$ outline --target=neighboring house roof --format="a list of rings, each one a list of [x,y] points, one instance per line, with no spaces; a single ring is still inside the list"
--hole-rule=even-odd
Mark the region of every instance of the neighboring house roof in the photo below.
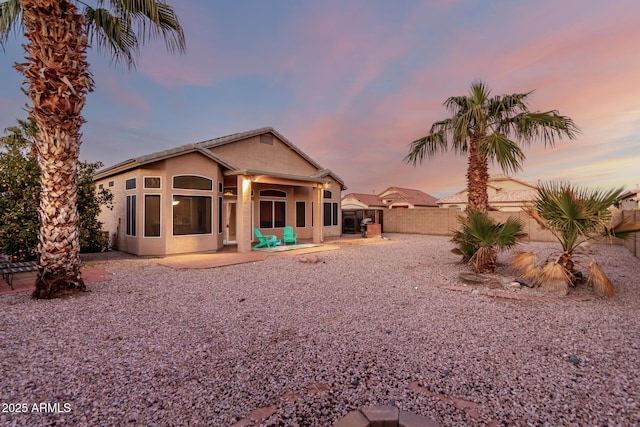
[[[349,193],[344,196],[343,199],[351,198],[355,199],[365,205],[372,207],[386,207],[382,201],[379,196],[374,194],[358,193]]]
[[[423,207],[427,206],[434,207],[439,207],[436,203],[436,198],[420,190],[397,187],[390,187],[378,194],[356,193],[347,194],[341,199],[344,201],[349,198],[354,199],[369,207],[389,207],[395,204],[418,206]]]
[[[389,204],[395,204],[404,202],[416,206],[428,206],[437,207],[437,199],[431,195],[420,190],[398,187],[389,187],[379,195],[382,200],[390,200]]]
[[[231,171],[231,175],[246,172],[259,173],[267,175],[286,177],[290,176],[271,172],[257,171],[256,170],[248,171],[230,163],[226,160],[216,155],[208,149],[242,140],[267,133],[271,133],[317,169],[319,171],[308,177],[295,177],[301,179],[320,182],[322,178],[329,176],[335,180],[345,189],[344,180],[330,170],[323,167],[316,162],[281,134],[269,126],[245,132],[237,133],[196,143],[189,144],[166,150],[137,157],[100,170],[94,175],[94,179],[100,179],[130,170],[151,163],[186,154],[193,152],[198,152],[212,159]]]
[[[635,188],[637,189],[630,190],[624,193],[621,197],[622,200],[627,199],[633,197],[638,197],[640,194],[640,188]]]
[[[537,190],[537,186],[521,180],[509,176],[504,174],[496,174],[489,178],[489,184],[493,184],[499,186],[499,181],[510,181],[532,189]]]
[[[523,181],[503,175],[497,175],[488,179],[488,186],[496,191],[489,194],[489,204],[521,203],[530,202],[536,198],[537,192],[537,187],[533,185]],[[466,188],[457,192],[440,199],[437,202],[438,205],[458,204],[468,204],[468,191]],[[521,185],[524,189],[518,190],[514,189],[508,190],[503,190],[499,182],[507,180],[514,182]]]

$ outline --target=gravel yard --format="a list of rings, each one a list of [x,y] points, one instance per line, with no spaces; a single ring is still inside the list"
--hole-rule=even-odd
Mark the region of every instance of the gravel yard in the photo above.
[[[616,287],[615,298],[581,300],[551,298],[532,290],[500,291],[507,296],[522,295],[530,298],[517,299],[485,296],[462,285],[456,276],[469,268],[459,263],[446,236],[391,235],[389,240],[373,244],[345,245],[339,250],[318,253],[320,263],[302,263],[297,256],[271,256],[263,261],[210,269],[177,270],[159,265],[152,259],[118,259],[89,262],[114,274],[110,281],[88,285],[91,292],[67,299],[35,302],[25,293],[0,296],[0,396],[2,425],[119,426],[328,426],[351,410],[367,405],[391,405],[434,419],[444,426],[611,425],[640,425],[640,262],[621,246],[596,246],[595,256]],[[546,252],[554,244],[532,243],[522,249]],[[577,290],[583,296],[592,290]]]

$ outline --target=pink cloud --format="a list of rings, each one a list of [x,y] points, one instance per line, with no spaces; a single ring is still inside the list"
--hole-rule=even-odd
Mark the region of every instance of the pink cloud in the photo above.
[[[110,74],[105,74],[100,77],[100,92],[104,93],[116,103],[124,109],[133,110],[136,112],[135,117],[145,116],[148,117],[151,115],[150,107],[147,100],[140,94],[132,88],[127,79],[121,80],[117,80]]]

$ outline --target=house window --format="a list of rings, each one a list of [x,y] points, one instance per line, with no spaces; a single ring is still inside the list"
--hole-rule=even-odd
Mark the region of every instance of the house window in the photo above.
[[[203,190],[207,190],[211,191],[213,187],[212,180],[207,178],[193,175],[181,175],[173,177],[173,188],[178,189],[188,189]]]
[[[323,193],[323,197],[326,199],[331,199],[332,197],[332,192],[328,190],[324,190]]]
[[[221,234],[223,231],[223,197],[218,197],[218,234]]]
[[[284,201],[268,200],[260,200],[260,228],[283,228],[286,223],[286,204]]]
[[[114,181],[109,181],[108,183],[108,187],[114,187]]]
[[[126,197],[126,208],[125,235],[136,237],[136,195],[130,195]]]
[[[219,193],[223,193],[223,184],[221,180],[218,185],[218,191]]]
[[[103,190],[104,189],[104,185],[103,184],[99,184],[98,187],[99,190]]]
[[[306,203],[303,201],[297,201],[296,204],[296,227],[305,227],[306,225]]]
[[[325,202],[323,207],[324,209],[324,218],[323,225],[326,226],[338,225],[338,203],[332,202]]]
[[[145,195],[145,211],[144,218],[145,222],[144,235],[146,237],[160,237],[160,201],[161,195]]]
[[[161,188],[161,178],[159,177],[144,177],[144,188],[147,189],[157,189]]]
[[[128,190],[136,189],[137,185],[136,182],[136,178],[130,178],[125,181],[125,189]]]
[[[211,207],[213,198],[205,196],[192,196],[174,195],[172,203],[173,207],[173,235],[180,235],[211,234],[212,226],[212,212]]]

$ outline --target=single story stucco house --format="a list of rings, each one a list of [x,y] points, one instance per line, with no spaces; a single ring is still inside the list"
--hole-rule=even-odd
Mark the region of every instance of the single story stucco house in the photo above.
[[[383,225],[383,212],[387,209],[417,209],[431,207],[437,208],[436,198],[420,190],[398,187],[390,187],[378,194],[354,193],[347,194],[342,198],[341,202],[343,226],[343,233],[356,233],[360,231],[360,224],[364,218],[368,218],[374,223]]]
[[[309,239],[318,244],[326,237],[341,235],[341,192],[346,188],[342,179],[331,171],[324,168],[273,128],[261,128],[179,147],[135,158],[98,171],[94,177],[97,188],[110,190],[114,196],[114,206],[112,210],[103,209],[99,217],[110,237],[110,245],[119,250],[137,255],[156,256],[185,253],[217,251],[227,244],[237,245],[237,252],[250,252],[255,238],[253,229],[257,228],[264,234],[273,234],[281,238],[284,226],[292,226],[300,239]]]
[[[529,205],[535,200],[537,193],[537,186],[528,183],[502,174],[488,178],[487,190],[491,209],[499,211],[521,211],[525,206]],[[462,190],[438,200],[437,203],[441,208],[457,208],[465,211],[468,204],[468,191],[466,188]]]
[[[624,193],[621,197],[620,209],[627,210],[640,209],[640,188],[635,188]]]

